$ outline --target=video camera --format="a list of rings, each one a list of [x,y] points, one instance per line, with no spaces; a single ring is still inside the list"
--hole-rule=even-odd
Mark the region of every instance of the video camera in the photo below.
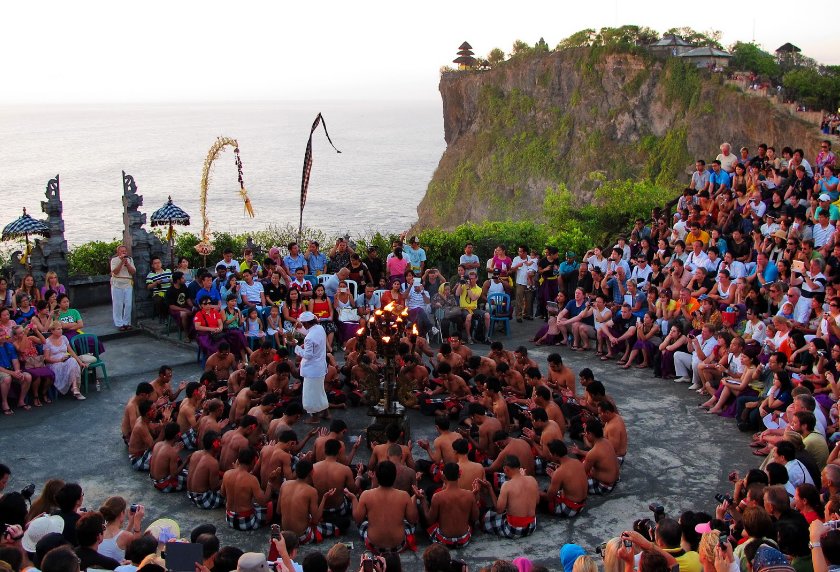
[[[656,525],[661,519],[665,517],[665,510],[662,505],[655,503],[651,503],[648,508],[652,512],[654,517],[652,521],[650,518],[644,518],[634,521],[633,526],[633,530],[652,542],[654,539],[654,534]]]

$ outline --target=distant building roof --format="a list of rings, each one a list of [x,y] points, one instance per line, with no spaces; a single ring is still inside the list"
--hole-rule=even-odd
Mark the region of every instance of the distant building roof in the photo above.
[[[649,45],[655,47],[661,47],[684,46],[690,46],[693,45],[678,36],[671,34],[663,36],[663,38],[654,43]]]
[[[470,50],[473,48],[472,47],[469,43],[465,41],[459,46],[459,50]]]
[[[467,66],[473,66],[478,65],[479,62],[476,58],[468,56],[461,56],[452,61],[453,63],[466,65]]]
[[[696,48],[681,54],[677,57],[687,58],[698,57],[719,57],[728,58],[733,56],[727,52],[710,47],[702,47]]]
[[[794,45],[789,42],[787,42],[775,50],[776,53],[792,53],[797,52],[795,53],[801,52],[801,49]]]

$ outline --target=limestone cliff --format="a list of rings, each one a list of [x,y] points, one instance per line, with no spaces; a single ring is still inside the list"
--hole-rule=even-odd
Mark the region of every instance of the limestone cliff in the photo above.
[[[600,169],[609,178],[650,178],[674,194],[686,183],[695,158],[714,159],[721,141],[730,141],[736,149],[745,143],[753,152],[760,141],[775,146],[779,153],[783,145],[802,146],[810,158],[815,153],[819,137],[816,129],[773,105],[769,100],[748,95],[723,83],[722,77],[693,69],[674,58],[662,61],[643,54],[607,53],[589,47],[534,55],[509,61],[487,72],[443,72],[439,88],[442,95],[446,149],[419,208],[417,228],[451,228],[466,221],[539,219],[546,188],[564,182],[582,205],[591,201],[595,190],[587,174]]]

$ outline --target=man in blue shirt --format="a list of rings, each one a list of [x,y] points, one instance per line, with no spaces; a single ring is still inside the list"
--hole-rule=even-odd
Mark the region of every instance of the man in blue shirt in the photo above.
[[[4,342],[0,344],[0,397],[2,401],[2,411],[4,415],[12,415],[13,413],[8,403],[8,397],[11,386],[12,380],[16,381],[21,386],[20,390],[18,403],[17,407],[27,410],[32,408],[25,403],[25,397],[28,395],[32,379],[29,373],[22,372],[15,347],[10,342]]]
[[[218,290],[213,285],[212,275],[210,273],[206,273],[199,278],[201,286],[193,299],[198,300],[205,296],[209,297],[214,305],[221,309],[221,298]]]
[[[323,274],[326,270],[327,263],[328,261],[326,255],[320,252],[318,242],[313,240],[309,244],[309,251],[306,260],[308,268],[310,274],[318,275]]]
[[[712,172],[709,176],[709,191],[711,195],[727,190],[731,187],[731,177],[726,171],[721,168],[721,162],[715,159],[712,163]]]
[[[293,275],[298,268],[304,268],[304,274],[309,274],[306,258],[300,253],[300,249],[296,241],[288,244],[289,254],[283,258],[283,260],[289,273]]]

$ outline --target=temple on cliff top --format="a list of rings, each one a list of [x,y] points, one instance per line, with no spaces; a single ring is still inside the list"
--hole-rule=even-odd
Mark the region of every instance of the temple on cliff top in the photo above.
[[[458,65],[458,70],[472,70],[478,68],[479,62],[474,56],[471,45],[465,41],[459,46],[458,57],[452,61]]]

